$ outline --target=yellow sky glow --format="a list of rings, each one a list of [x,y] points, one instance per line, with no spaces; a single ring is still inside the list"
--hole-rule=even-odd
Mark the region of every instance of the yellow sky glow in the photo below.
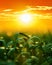
[[[3,12],[0,12],[0,31],[19,31],[30,32],[41,31],[45,32],[43,31],[51,30],[52,28],[52,13],[48,12],[46,13],[45,11],[49,10],[49,12],[52,8],[52,7],[46,6],[35,6],[37,7],[32,8],[34,7],[30,7],[24,10],[20,11],[13,11],[13,9],[6,9],[1,11]],[[41,11],[41,12],[40,13],[36,11],[36,10]],[[45,12],[43,13],[41,13],[43,11]]]

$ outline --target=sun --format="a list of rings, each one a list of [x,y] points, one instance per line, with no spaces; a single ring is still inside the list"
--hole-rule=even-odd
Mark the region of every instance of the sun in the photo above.
[[[32,19],[32,15],[27,13],[23,14],[22,13],[19,17],[20,21],[26,24],[30,23],[31,19]]]

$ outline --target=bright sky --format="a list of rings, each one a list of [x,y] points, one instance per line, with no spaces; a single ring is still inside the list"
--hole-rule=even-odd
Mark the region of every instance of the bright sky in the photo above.
[[[0,32],[3,31],[11,32],[12,31],[25,32],[38,32],[36,31],[41,32],[39,31],[45,32],[49,30],[52,31],[52,0],[0,0]],[[25,17],[29,17],[30,20],[27,20],[29,18],[26,18],[26,20],[25,21],[27,22],[23,23],[25,22],[21,22],[25,20],[22,18],[23,17],[25,18]],[[27,14],[25,13],[30,14],[30,18],[29,15],[25,16],[24,17],[23,14]],[[22,19],[20,21],[19,16],[21,16],[22,15],[22,17],[21,17]]]

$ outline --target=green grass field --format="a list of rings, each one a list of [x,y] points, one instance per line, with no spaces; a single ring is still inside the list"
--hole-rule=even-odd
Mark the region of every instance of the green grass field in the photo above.
[[[52,33],[40,34],[32,34],[32,35],[21,33],[17,33],[13,34],[10,36],[9,36],[5,33],[0,33],[0,65],[52,65]]]

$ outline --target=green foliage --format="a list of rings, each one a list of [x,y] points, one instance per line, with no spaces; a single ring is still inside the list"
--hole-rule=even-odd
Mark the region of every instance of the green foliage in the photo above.
[[[52,34],[50,33],[46,34],[32,35],[29,36],[28,34],[20,33],[16,33],[10,36],[6,35],[8,34],[3,33],[1,34],[0,35],[0,65],[52,65]]]

